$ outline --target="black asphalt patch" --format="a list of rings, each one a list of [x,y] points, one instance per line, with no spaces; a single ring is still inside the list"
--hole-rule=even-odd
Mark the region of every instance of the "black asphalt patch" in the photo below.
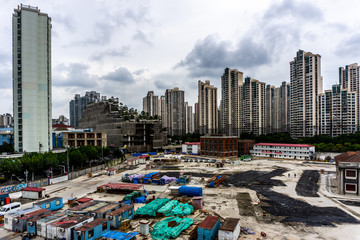
[[[356,201],[346,200],[339,200],[340,202],[347,205],[360,207],[360,201]]]
[[[320,197],[317,193],[319,189],[318,180],[319,182],[320,175],[319,171],[315,170],[304,170],[302,175],[297,184],[295,189],[297,194],[297,195],[307,197]]]

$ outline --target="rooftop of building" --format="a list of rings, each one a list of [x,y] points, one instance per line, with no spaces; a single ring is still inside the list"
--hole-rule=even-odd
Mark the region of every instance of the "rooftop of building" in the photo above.
[[[185,143],[183,144],[185,145],[200,145],[200,142],[187,142]]]
[[[234,231],[236,228],[240,220],[241,219],[235,218],[226,218],[223,224],[220,228],[220,230],[229,231]]]
[[[20,191],[24,191],[39,192],[47,190],[45,188],[33,187],[27,187],[23,189]]]
[[[232,139],[234,138],[238,139],[238,137],[236,136],[227,136],[223,135],[219,134],[221,135],[209,135],[201,136],[200,139],[212,138],[217,139],[221,138],[225,139],[232,138]]]
[[[203,222],[197,227],[199,228],[208,229],[212,229],[215,225],[216,223],[219,219],[219,217],[211,216],[207,216]]]
[[[334,157],[335,160],[337,165],[341,163],[360,163],[360,151],[350,151],[343,153]]]
[[[85,224],[74,230],[77,231],[83,231],[81,232],[87,231],[93,228],[106,222],[107,222],[107,219],[101,218],[99,218],[95,220]]]
[[[276,143],[258,143],[254,145],[257,146],[271,146],[288,147],[314,147],[313,145],[303,144],[292,144]]]

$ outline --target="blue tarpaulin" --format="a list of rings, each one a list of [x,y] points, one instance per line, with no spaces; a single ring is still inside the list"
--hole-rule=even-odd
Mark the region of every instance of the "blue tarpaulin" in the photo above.
[[[134,199],[135,204],[136,203],[145,203],[147,200],[145,196],[144,195],[142,196]]]
[[[101,236],[109,239],[122,240],[130,240],[134,238],[137,234],[139,234],[138,232],[134,232],[126,233],[114,231],[109,231],[105,233]]]

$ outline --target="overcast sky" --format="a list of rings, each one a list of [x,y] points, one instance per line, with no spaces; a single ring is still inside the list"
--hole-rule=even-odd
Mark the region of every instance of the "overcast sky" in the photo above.
[[[322,73],[325,89],[338,82],[338,67],[360,61],[360,55],[360,2],[334,0],[300,1],[286,0],[280,1],[254,0],[250,1],[172,0],[126,0],[84,0],[38,1],[22,1],[22,3],[40,7],[41,12],[48,13],[52,20],[52,62],[53,118],[57,117],[61,114],[69,117],[69,102],[77,92],[82,95],[87,91],[95,90],[108,97],[113,96],[117,97],[126,105],[142,110],[142,98],[152,89],[156,95],[163,95],[166,89],[177,87],[185,91],[185,98],[192,106],[197,100],[197,80],[210,80],[212,84],[218,87],[218,94],[220,98],[220,77],[225,67],[235,68],[256,79],[277,86],[283,81],[289,81],[289,63],[295,56],[298,49],[320,54],[322,58]],[[1,0],[0,17],[0,113],[12,112],[12,53],[11,22],[13,10],[19,1]]]

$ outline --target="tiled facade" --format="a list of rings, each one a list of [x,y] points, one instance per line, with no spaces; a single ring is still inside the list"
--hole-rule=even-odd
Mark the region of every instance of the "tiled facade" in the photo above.
[[[200,155],[203,156],[208,156],[224,158],[227,157],[237,157],[238,155],[238,138],[235,136],[204,136],[200,138]]]

